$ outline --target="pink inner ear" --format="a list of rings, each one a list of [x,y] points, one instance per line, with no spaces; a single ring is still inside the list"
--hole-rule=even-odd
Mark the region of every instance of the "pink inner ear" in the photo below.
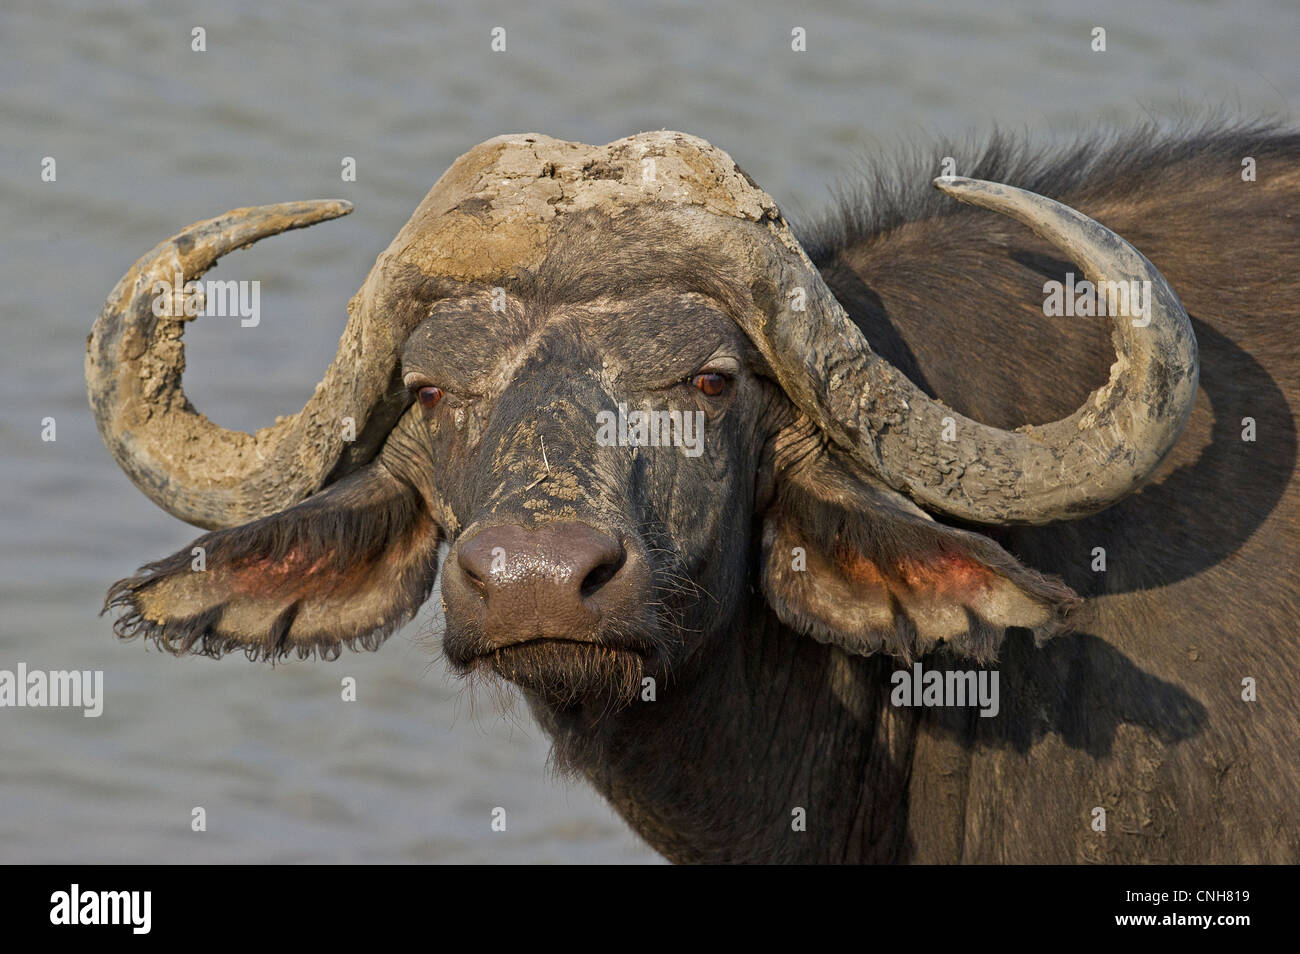
[[[963,596],[972,596],[992,586],[995,574],[980,562],[965,556],[948,551],[939,553],[923,561],[905,561],[900,568],[904,580],[911,586],[919,588],[931,588],[941,591],[950,591]]]
[[[841,551],[837,558],[836,563],[849,581],[857,584],[884,587],[888,584],[875,562],[855,551]]]
[[[969,601],[993,586],[995,574],[979,561],[950,551],[938,551],[925,558],[906,558],[883,570],[875,561],[858,553],[842,553],[837,562],[847,579],[856,584],[894,589],[901,585],[913,591],[926,591],[941,594],[963,602]]]
[[[295,546],[282,558],[274,560],[254,552],[216,569],[233,595],[284,602],[292,600],[353,597],[370,586],[385,587],[420,553],[437,544],[438,536],[437,524],[426,520],[415,524],[408,533],[392,539],[384,549],[363,554],[352,548],[348,539],[336,540],[332,546],[317,544],[309,549],[304,545]]]
[[[301,548],[296,548],[282,559],[274,561],[258,555],[241,562],[230,571],[230,589],[238,595],[273,598],[299,598],[319,595],[324,592],[347,589],[353,573],[341,574],[327,569],[333,555],[326,553],[309,561]]]

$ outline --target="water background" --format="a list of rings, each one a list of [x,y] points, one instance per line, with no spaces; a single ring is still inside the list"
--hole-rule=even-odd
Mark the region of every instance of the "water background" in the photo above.
[[[498,133],[533,131],[596,144],[661,126],[698,134],[726,150],[796,218],[825,206],[829,188],[856,165],[905,141],[1001,126],[1055,141],[1092,127],[1209,108],[1296,122],[1300,101],[1300,6],[1294,1],[1081,0],[657,3],[618,0],[517,3],[332,2],[108,3],[86,0],[4,0],[0,31],[0,669],[103,669],[107,696],[103,717],[86,720],[79,710],[0,709],[0,861],[120,862],[643,862],[657,859],[592,792],[546,772],[547,743],[520,702],[503,715],[492,697],[470,698],[421,636],[437,631],[436,601],[377,653],[271,667],[242,660],[179,659],[114,641],[98,612],[107,584],[189,542],[198,532],[157,509],[122,476],[100,441],[85,403],[83,342],[107,293],[135,258],[185,225],[241,205],[337,196],[356,203],[352,217],[273,239],[225,259],[209,277],[261,280],[261,325],[214,318],[189,326],[185,386],[194,404],[220,424],[250,431],[302,406],[333,355],[349,296],[438,176],[467,148]],[[359,702],[339,702],[341,677],[358,679]],[[340,181],[341,157],[357,158],[358,182]],[[192,27],[207,29],[207,53],[190,51]],[[207,809],[207,832],[190,832],[192,807]],[[56,157],[57,182],[40,181],[42,157]],[[1091,52],[1092,27],[1106,28],[1108,52]],[[506,53],[490,51],[490,30],[506,27]],[[490,812],[507,808],[507,832],[490,831]],[[790,51],[794,26],[806,29],[807,53]],[[56,418],[57,441],[41,441],[43,418]]]

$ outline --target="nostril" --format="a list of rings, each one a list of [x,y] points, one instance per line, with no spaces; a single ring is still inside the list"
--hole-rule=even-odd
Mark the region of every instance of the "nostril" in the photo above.
[[[482,594],[485,593],[486,587],[485,581],[470,567],[462,566],[463,573],[471,585]]]
[[[469,542],[460,550],[458,562],[464,581],[481,596],[487,598],[487,586],[490,575],[490,558],[492,541],[477,539]]]
[[[504,625],[523,625],[529,615],[548,614],[565,619],[585,618],[604,611],[629,556],[618,537],[576,521],[545,524],[535,529],[507,524],[488,527],[458,542],[456,589],[472,602],[464,607],[468,611],[486,611]]]
[[[625,563],[626,553],[621,551],[616,558],[603,562],[591,570],[583,579],[580,590],[582,598],[590,598],[616,575]]]

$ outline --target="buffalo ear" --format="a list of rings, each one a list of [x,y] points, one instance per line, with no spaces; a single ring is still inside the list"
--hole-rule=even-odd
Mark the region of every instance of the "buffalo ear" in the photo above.
[[[273,660],[289,656],[335,658],[343,648],[374,650],[396,628],[410,619],[427,598],[437,573],[440,529],[429,516],[417,491],[386,469],[380,459],[289,509],[235,528],[208,533],[174,555],[142,567],[137,575],[112,585],[103,610],[119,610],[113,629],[120,638],[143,636],[173,654],[193,653],[216,657],[240,649],[251,659]]]
[[[943,643],[981,663],[994,659],[1007,627],[1028,627],[1040,642],[1062,630],[1081,601],[1065,584],[1025,567],[987,536],[938,524],[906,498],[882,484],[855,474],[832,448],[823,447],[777,474],[774,499],[763,517],[763,590],[781,621],[810,637],[862,655],[881,651],[909,660]]]

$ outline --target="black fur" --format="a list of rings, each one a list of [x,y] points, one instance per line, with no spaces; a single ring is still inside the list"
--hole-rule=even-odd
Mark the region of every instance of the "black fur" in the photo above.
[[[835,202],[827,212],[804,223],[792,222],[791,227],[814,263],[821,268],[846,251],[888,239],[889,233],[908,223],[936,219],[959,222],[974,212],[933,187],[932,180],[944,173],[940,165],[945,156],[956,159],[955,175],[1004,183],[1052,198],[1081,193],[1093,197],[1138,195],[1154,184],[1161,184],[1166,169],[1179,163],[1222,164],[1226,172],[1239,171],[1242,157],[1253,156],[1263,165],[1270,161],[1293,162],[1300,145],[1300,133],[1275,122],[1235,120],[1216,115],[1187,117],[1173,123],[1153,121],[1127,128],[1081,132],[1070,144],[1034,144],[1025,136],[997,130],[988,136],[938,140],[901,149],[896,158],[863,162],[858,172],[835,190]]]

